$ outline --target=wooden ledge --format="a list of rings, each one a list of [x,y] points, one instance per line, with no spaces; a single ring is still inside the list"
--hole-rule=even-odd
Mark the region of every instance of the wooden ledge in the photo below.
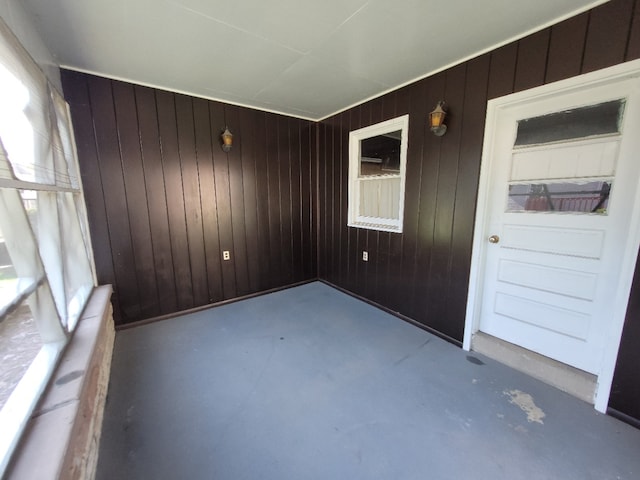
[[[108,285],[95,288],[72,337],[41,400],[31,418],[5,478],[11,480],[26,479],[85,479],[94,477],[97,460],[103,413],[107,390],[115,334],[110,300],[112,288]]]

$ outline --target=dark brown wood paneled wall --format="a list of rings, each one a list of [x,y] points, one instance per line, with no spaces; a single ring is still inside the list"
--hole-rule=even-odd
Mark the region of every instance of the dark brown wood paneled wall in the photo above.
[[[314,124],[309,122],[63,70],[64,92],[71,106],[86,197],[99,282],[115,285],[114,308],[118,324],[175,312],[314,278],[321,278],[408,317],[457,343],[462,340],[480,162],[487,100],[640,57],[640,0],[612,0],[604,5],[430,77]],[[347,228],[348,131],[408,113],[410,117],[404,234]],[[640,390],[637,378],[638,344],[638,303],[634,299],[640,288],[637,272],[618,363],[611,406],[637,419]],[[427,114],[441,98],[449,104],[448,134],[438,139],[426,127]],[[227,123],[235,135],[235,148],[227,155],[220,150],[218,136]],[[221,250],[231,250],[232,260],[223,262]],[[369,262],[361,262],[361,250],[369,251]]]
[[[116,321],[121,324],[176,312],[316,278],[316,123],[168,92],[85,74],[62,70],[64,91],[72,113],[99,283],[114,284],[114,306]],[[234,134],[234,148],[227,154],[220,149],[219,136],[227,124]],[[222,260],[222,250],[231,251],[231,261]]]
[[[635,419],[634,424],[640,428],[640,379],[637,368],[640,364],[640,257],[636,263],[636,267],[620,348],[610,397],[609,406],[625,416]]]
[[[640,57],[640,0],[613,0],[599,7],[430,77],[322,121],[319,136],[319,157],[320,253],[318,269],[321,278],[413,319],[456,342],[460,342],[463,335],[477,192],[487,100]],[[347,227],[348,134],[350,130],[406,114],[410,115],[404,230],[402,235]],[[434,137],[426,128],[427,114],[443,98],[449,109],[447,135]],[[361,251],[369,251],[369,262],[362,262]]]

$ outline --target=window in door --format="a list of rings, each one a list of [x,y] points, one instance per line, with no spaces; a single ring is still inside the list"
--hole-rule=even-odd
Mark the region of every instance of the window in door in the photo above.
[[[513,151],[506,212],[563,212],[606,215],[612,190],[621,131],[621,121],[625,106],[625,99],[620,99],[518,120],[516,138]]]

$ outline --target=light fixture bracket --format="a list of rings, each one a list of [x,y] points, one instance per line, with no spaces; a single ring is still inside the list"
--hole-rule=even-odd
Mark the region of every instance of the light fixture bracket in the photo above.
[[[233,141],[233,134],[229,131],[228,126],[225,126],[225,130],[224,131],[221,135],[221,142],[222,140],[221,146],[222,150],[227,153],[232,149]]]
[[[433,111],[429,113],[429,124],[431,132],[435,135],[440,137],[444,135],[447,130],[447,126],[443,123],[447,113],[444,108],[445,102],[441,100],[437,104]]]

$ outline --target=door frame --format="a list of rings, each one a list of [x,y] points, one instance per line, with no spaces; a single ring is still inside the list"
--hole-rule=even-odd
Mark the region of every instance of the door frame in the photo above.
[[[483,290],[483,279],[491,215],[489,203],[493,152],[496,146],[495,133],[499,114],[512,108],[580,91],[591,87],[602,86],[636,78],[640,85],[640,59],[520,92],[489,100],[487,104],[487,108],[474,231],[464,334],[463,341],[463,349],[469,351],[473,334],[479,329]],[[595,409],[605,414],[608,404],[613,378],[640,242],[640,178],[635,183],[635,200],[629,212],[630,229],[625,245],[621,248],[622,262],[618,289],[613,303],[612,316],[604,347],[604,354],[599,368],[595,399]],[[630,120],[640,125],[640,98],[637,98],[635,111],[628,110],[624,115],[631,115],[637,118]],[[627,130],[625,134],[633,134]]]

